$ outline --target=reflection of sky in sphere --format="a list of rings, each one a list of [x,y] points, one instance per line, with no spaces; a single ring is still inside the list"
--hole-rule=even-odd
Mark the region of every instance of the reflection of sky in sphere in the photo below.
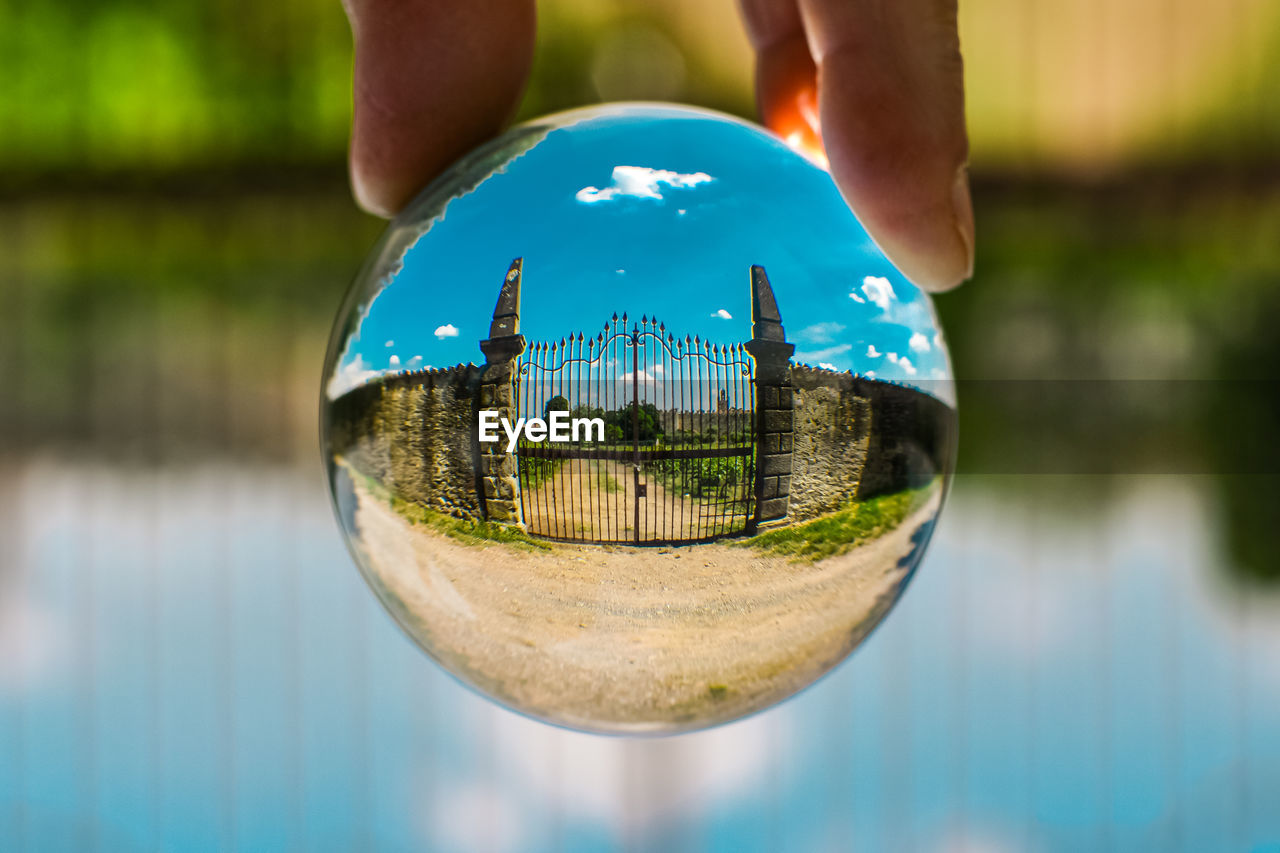
[[[677,335],[693,334],[723,344],[750,339],[749,266],[766,267],[797,362],[928,386],[928,379],[950,379],[948,362],[928,299],[892,267],[847,208],[828,174],[758,128],[705,112],[631,107],[598,110],[591,118],[550,131],[538,144],[448,204],[440,220],[406,253],[402,271],[372,300],[339,358],[329,393],[338,393],[382,372],[484,361],[477,342],[485,337],[498,291],[511,259],[524,256],[521,331],[529,340],[556,340],[578,331],[594,336],[614,312],[658,317]]]

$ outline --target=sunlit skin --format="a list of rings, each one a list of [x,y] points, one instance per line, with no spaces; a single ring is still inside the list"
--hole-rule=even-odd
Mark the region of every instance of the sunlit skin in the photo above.
[[[793,149],[825,169],[829,169],[830,165],[822,140],[820,120],[818,112],[816,88],[807,86],[797,91],[793,97],[781,103],[768,120],[767,126],[780,136]]]
[[[822,140],[816,68],[804,39],[792,39],[767,46],[762,52],[757,67],[756,78],[758,105],[762,123],[781,137],[791,148],[824,168],[829,168],[830,163]]]

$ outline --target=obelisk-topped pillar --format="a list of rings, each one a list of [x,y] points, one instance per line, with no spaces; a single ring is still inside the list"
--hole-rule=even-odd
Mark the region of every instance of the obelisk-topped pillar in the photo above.
[[[794,405],[790,363],[795,346],[787,342],[773,290],[764,268],[757,265],[751,267],[752,317],[752,339],[744,345],[754,360],[753,380],[756,392],[756,431],[755,514],[752,525],[753,530],[762,523],[784,518],[788,514],[792,466],[794,423]]]
[[[518,359],[525,349],[525,339],[519,332],[519,323],[522,258],[517,258],[511,264],[500,290],[487,339],[480,341],[480,347],[487,360],[481,373],[479,391],[479,409],[496,411],[499,418],[515,424],[518,416],[517,405]],[[516,454],[506,452],[506,441],[480,442],[480,470],[486,517],[492,521],[523,525]],[[477,434],[479,428],[477,411]]]

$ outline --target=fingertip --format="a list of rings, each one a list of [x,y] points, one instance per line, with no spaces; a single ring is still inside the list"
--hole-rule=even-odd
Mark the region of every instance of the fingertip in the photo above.
[[[973,277],[975,262],[975,220],[973,208],[968,166],[965,164],[958,168],[952,190],[952,204],[956,228],[964,247],[966,262],[961,277],[953,284],[942,289],[950,289]]]
[[[791,37],[777,40],[761,50],[757,60],[757,99],[762,123],[798,151],[825,164],[820,128],[816,68],[801,32]]]
[[[905,278],[926,292],[939,293],[954,289],[972,277],[974,260],[972,237],[957,221],[947,204],[942,209],[926,210],[896,222],[881,222],[868,217],[862,219],[871,238]]]
[[[367,213],[386,219],[392,218],[403,207],[403,203],[396,192],[389,192],[385,186],[381,186],[369,178],[361,161],[354,153],[356,149],[353,144],[352,149],[353,154],[349,158],[349,179],[352,195],[358,206]]]

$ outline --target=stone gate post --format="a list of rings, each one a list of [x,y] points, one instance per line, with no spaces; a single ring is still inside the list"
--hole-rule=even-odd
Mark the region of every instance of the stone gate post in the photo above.
[[[478,410],[495,410],[499,416],[514,424],[518,416],[516,400],[517,360],[525,348],[525,339],[519,332],[520,291],[522,267],[522,257],[512,262],[500,291],[493,315],[488,338],[479,343],[486,360],[480,376]],[[523,526],[516,455],[506,451],[507,442],[505,436],[496,442],[479,442],[484,511],[487,520]],[[477,410],[475,429],[479,429]]]
[[[753,378],[756,394],[756,424],[755,515],[750,527],[752,533],[763,523],[784,519],[788,512],[792,469],[794,406],[790,359],[796,347],[787,342],[772,288],[763,266],[751,266],[752,314],[752,339],[744,345],[755,361]]]

